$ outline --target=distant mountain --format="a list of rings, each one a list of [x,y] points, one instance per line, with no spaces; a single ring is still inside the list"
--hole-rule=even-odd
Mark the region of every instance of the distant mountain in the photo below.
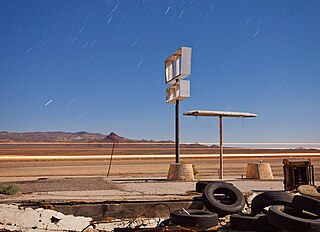
[[[82,131],[73,133],[69,132],[60,132],[62,131],[54,132],[24,132],[26,133],[11,132],[1,131],[0,134],[0,142],[88,142],[96,139],[100,139],[105,138],[106,135],[98,133],[91,133]]]
[[[110,134],[101,139],[95,139],[89,142],[107,142],[114,143],[112,142],[121,143],[125,143],[136,142],[139,140],[134,140],[123,137],[120,136],[113,132],[110,133]]]
[[[93,133],[82,131],[73,133],[71,132],[60,132],[62,131],[54,132],[26,132],[22,133],[14,132],[0,131],[0,142],[43,142],[67,142],[100,143],[155,143],[153,144],[175,143],[170,140],[163,141],[145,140],[146,139],[141,140],[131,139],[120,136],[112,131],[109,135],[98,133]],[[204,148],[208,146],[197,143],[193,143],[191,144],[181,144],[181,147],[190,148],[198,148],[202,147]],[[172,146],[171,144],[167,146]]]
[[[103,143],[101,142],[114,143],[112,142],[121,143],[172,143],[174,142],[170,140],[166,141],[161,141],[147,140],[143,139],[141,140],[125,138],[126,137],[122,137],[113,132],[110,133],[110,134],[101,139],[96,139],[89,142],[93,142],[98,143],[100,142]]]
[[[186,148],[208,148],[208,146],[195,142],[196,143],[185,144],[181,144],[181,147]]]
[[[73,133],[71,132],[60,132],[62,131],[54,132],[26,132],[22,133],[14,132],[0,131],[0,142],[74,142],[107,143],[114,143],[112,142],[121,143],[174,143],[170,140],[168,141],[164,141],[142,140],[130,139],[120,136],[113,132],[108,135],[103,134],[99,133],[93,133],[82,131]]]

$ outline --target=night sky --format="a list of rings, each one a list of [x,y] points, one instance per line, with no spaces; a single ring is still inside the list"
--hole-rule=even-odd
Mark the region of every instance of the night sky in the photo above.
[[[224,119],[224,141],[229,142],[320,142],[320,128],[320,1],[238,1],[173,0],[167,1],[156,1],[114,0],[66,1],[50,0],[32,1],[0,0],[0,131],[67,131],[71,132],[84,131],[108,134],[112,131],[129,138],[163,140],[174,139],[174,105],[165,103],[164,60],[182,46],[192,47],[191,91],[191,97],[181,102],[181,113],[195,109],[251,112],[258,114],[258,118],[242,119]],[[218,118],[197,118],[181,116],[181,140],[185,142],[214,142],[218,140]]]

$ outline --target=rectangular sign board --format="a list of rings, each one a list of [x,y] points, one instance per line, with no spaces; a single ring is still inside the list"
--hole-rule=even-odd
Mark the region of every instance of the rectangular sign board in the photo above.
[[[169,87],[166,88],[166,103],[173,104],[175,104],[177,99],[178,100],[181,101],[185,99],[190,97],[190,81],[188,80],[178,80],[178,81]]]
[[[190,75],[191,71],[191,57],[192,49],[189,47],[180,47],[182,48],[178,49],[175,53],[165,60],[165,78],[166,84],[171,84],[177,81],[177,80],[181,80],[185,78]]]

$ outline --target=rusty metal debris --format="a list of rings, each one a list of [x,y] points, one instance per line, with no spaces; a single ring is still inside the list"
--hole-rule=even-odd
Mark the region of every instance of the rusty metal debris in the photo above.
[[[290,191],[295,190],[301,185],[314,185],[314,169],[312,164],[311,166],[311,162],[310,158],[306,159],[283,159],[283,164],[284,164],[283,168],[284,172],[284,180],[285,190]]]

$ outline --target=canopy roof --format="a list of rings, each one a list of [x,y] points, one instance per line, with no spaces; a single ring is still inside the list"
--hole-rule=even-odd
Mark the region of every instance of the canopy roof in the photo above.
[[[188,111],[184,113],[183,114],[183,115],[190,116],[214,116],[221,117],[219,116],[226,117],[257,117],[257,115],[256,114],[241,112],[237,112],[219,111],[214,111],[198,110],[194,110],[192,111]]]

